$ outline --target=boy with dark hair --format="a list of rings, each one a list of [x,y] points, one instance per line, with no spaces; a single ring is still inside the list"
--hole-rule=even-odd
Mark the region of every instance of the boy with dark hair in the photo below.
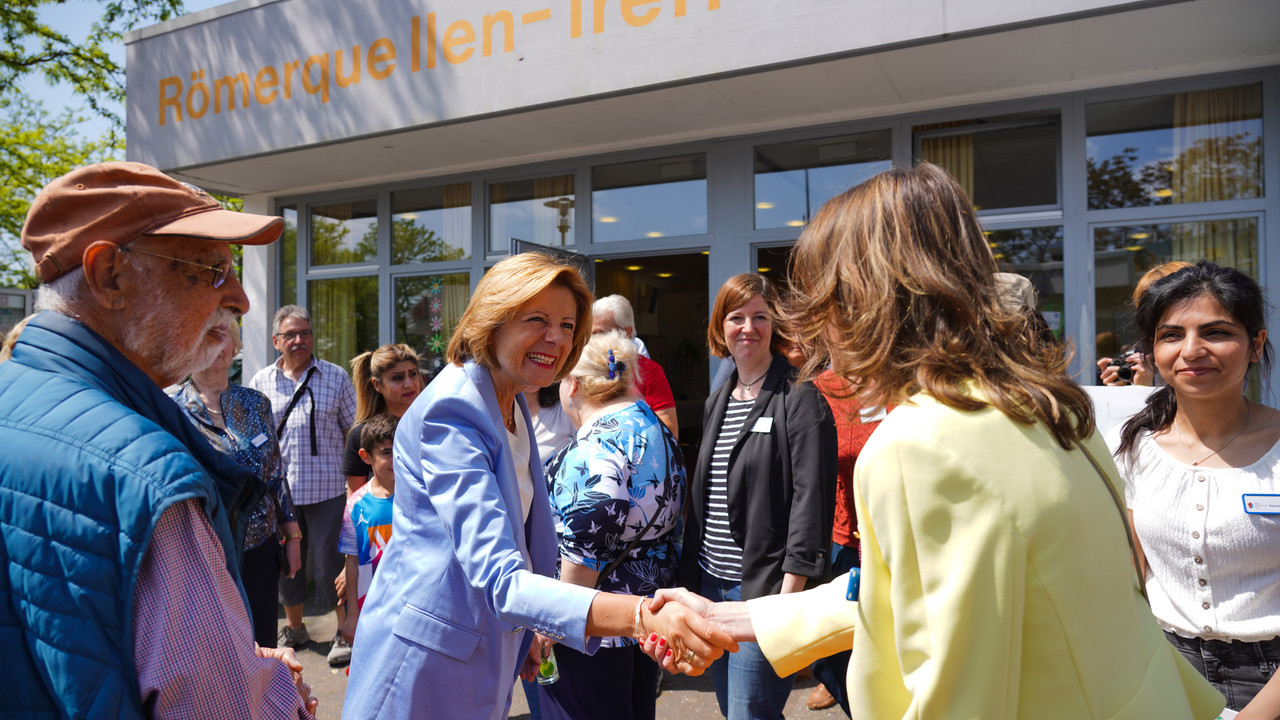
[[[391,536],[393,500],[395,485],[392,457],[393,442],[398,418],[384,413],[370,418],[362,428],[360,458],[372,467],[370,481],[350,495],[343,516],[338,548],[345,556],[347,618],[340,631],[349,643],[353,640],[361,608],[383,549]]]

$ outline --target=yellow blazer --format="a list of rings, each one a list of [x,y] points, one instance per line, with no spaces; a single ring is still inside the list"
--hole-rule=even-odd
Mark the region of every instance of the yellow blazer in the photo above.
[[[962,413],[921,394],[893,411],[871,437],[855,468],[855,502],[861,536],[862,577],[859,603],[845,600],[846,578],[806,592],[752,599],[749,610],[762,650],[783,676],[823,656],[853,646],[847,687],[853,719],[879,720],[893,718],[1189,720],[1215,719],[1225,701],[1167,642],[1140,593],[1122,521],[1112,498],[1082,451],[1065,452],[1043,425],[1023,426],[994,409]],[[1123,487],[1105,446],[1095,434],[1086,444],[1118,490]]]

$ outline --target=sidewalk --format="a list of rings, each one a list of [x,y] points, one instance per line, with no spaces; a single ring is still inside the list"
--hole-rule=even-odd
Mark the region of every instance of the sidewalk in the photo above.
[[[320,703],[317,716],[322,720],[340,720],[342,704],[347,684],[345,669],[330,668],[326,661],[330,641],[336,629],[336,622],[332,612],[321,614],[319,608],[307,605],[304,618],[313,641],[296,651],[305,668],[304,676]],[[705,677],[667,676],[663,678],[662,693],[657,702],[657,720],[717,720],[721,719],[711,681]],[[795,720],[845,720],[845,716],[838,706],[823,711],[809,711],[804,703],[816,682],[811,679],[796,684],[788,702],[786,716]],[[529,714],[523,691],[518,685],[514,688],[510,719],[528,720]]]

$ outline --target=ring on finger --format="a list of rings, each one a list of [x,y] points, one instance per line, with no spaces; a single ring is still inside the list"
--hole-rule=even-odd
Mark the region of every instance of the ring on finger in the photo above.
[[[691,664],[695,654],[691,649],[686,649],[683,658],[685,662]]]

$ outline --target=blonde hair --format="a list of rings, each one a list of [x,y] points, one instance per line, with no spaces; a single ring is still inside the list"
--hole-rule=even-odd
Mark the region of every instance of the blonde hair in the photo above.
[[[403,362],[412,362],[416,368],[419,362],[419,356],[412,348],[404,344],[390,344],[379,347],[376,351],[367,351],[353,358],[350,362],[356,394],[357,404],[355,422],[359,423],[375,415],[386,411],[387,403],[385,399],[375,386],[375,380],[379,381],[384,373]]]
[[[545,253],[534,251],[509,257],[494,265],[481,279],[454,331],[447,350],[446,360],[459,366],[469,359],[486,368],[494,368],[498,363],[492,348],[495,334],[518,313],[521,307],[548,288],[554,286],[564,287],[572,293],[577,304],[572,348],[555,380],[563,379],[576,364],[584,346],[591,335],[593,295],[577,269],[567,262]]]
[[[27,315],[13,325],[6,335],[0,348],[0,362],[4,362],[10,359],[15,345],[18,338],[34,315]]]
[[[639,376],[638,367],[638,351],[633,341],[619,329],[592,336],[582,351],[580,359],[569,374],[578,380],[580,391],[587,402],[599,405],[631,393]],[[611,352],[614,360],[614,377],[610,379],[609,356]]]
[[[1144,294],[1156,282],[1184,268],[1193,267],[1192,263],[1184,261],[1172,261],[1149,268],[1141,277],[1135,286],[1132,296],[1133,304],[1135,308],[1139,307]]]
[[[851,392],[861,393],[866,404],[897,404],[922,391],[946,405],[966,412],[992,406],[1019,423],[1045,422],[1061,446],[1069,450],[1094,431],[1093,408],[1086,394],[1066,375],[1067,351],[1061,344],[1045,340],[1026,309],[1007,307],[1001,300],[995,262],[966,194],[944,170],[926,162],[912,169],[891,169],[826,202],[803,232],[792,255],[790,326],[806,347],[816,348],[803,373],[813,378],[830,359],[833,372],[851,382]],[[972,384],[984,398],[967,391]]]

